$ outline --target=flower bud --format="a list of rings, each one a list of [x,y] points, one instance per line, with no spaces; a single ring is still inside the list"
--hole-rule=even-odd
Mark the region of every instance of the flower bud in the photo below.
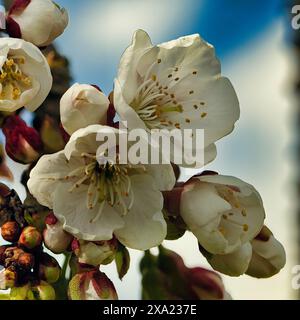
[[[46,228],[43,233],[44,243],[47,248],[52,251],[52,252],[57,254],[62,253],[68,249],[73,238],[74,237],[70,234],[64,231],[63,228],[62,223],[57,220],[57,219],[52,212],[51,214],[47,216],[46,221]]]
[[[27,300],[30,288],[29,284],[26,284],[26,285],[19,287],[15,287],[11,288],[10,295],[10,300]]]
[[[81,128],[86,127],[92,124],[106,124],[107,118],[107,112],[109,104],[108,98],[100,91],[91,85],[83,84],[79,84],[77,83],[70,87],[67,91],[63,96],[60,102],[60,110],[62,126],[63,126],[67,133],[71,135],[72,133]]]
[[[8,268],[0,271],[0,290],[6,290],[15,286],[17,275],[15,271]]]
[[[56,296],[54,288],[51,285],[44,281],[39,281],[41,282],[37,285],[32,287],[31,290],[33,293],[34,297],[37,297],[37,300],[55,300]]]
[[[54,258],[49,255],[45,253],[43,253],[40,259],[39,272],[39,277],[49,283],[53,283],[57,282],[60,276],[61,269],[58,263]]]
[[[5,223],[4,223],[1,228],[1,235],[3,239],[9,242],[15,242],[19,239],[20,233],[20,228],[17,222],[13,221],[9,221]]]
[[[73,243],[72,248],[76,247],[74,252],[78,258],[79,263],[88,264],[94,266],[98,266],[101,264],[108,264],[114,259],[117,248],[117,241],[114,237],[114,239],[108,241],[104,241],[92,242],[81,240],[77,240],[78,245],[74,246],[74,240]]]
[[[42,242],[42,235],[35,227],[29,226],[25,228],[24,228],[20,236],[19,241],[19,245],[20,245],[28,249],[34,249],[40,246]]]
[[[6,138],[6,151],[10,158],[11,158],[17,162],[24,164],[28,164],[33,162],[39,158],[42,148],[42,143],[40,137],[38,133],[34,128],[28,127],[26,123],[17,115],[13,115],[6,119],[3,127],[3,132]]]
[[[20,255],[25,252],[23,250],[17,247],[8,247],[5,251],[3,255],[4,265],[5,267],[9,267],[12,265],[16,265]]]
[[[252,242],[252,246],[253,252],[249,267],[246,273],[247,274],[253,277],[260,278],[267,278],[272,276],[278,273],[284,266],[286,262],[286,256],[284,248],[280,242],[275,238],[270,230],[265,226],[264,226],[256,238]]]
[[[68,23],[68,14],[66,10],[58,6],[57,4],[50,0],[14,0],[7,17],[7,31],[11,37],[21,38],[34,44],[39,47],[43,47],[48,45],[54,41],[57,37],[63,33]]]
[[[34,266],[35,262],[35,258],[32,254],[24,252],[19,255],[17,262],[18,267],[23,270],[26,271],[30,271]]]
[[[197,238],[200,244],[205,250],[214,255],[224,255],[232,253],[240,248],[244,244],[249,243],[259,232],[263,225],[265,217],[265,213],[261,197],[255,188],[251,185],[235,177],[217,175],[205,172],[206,174],[192,178],[185,184],[180,200],[180,214],[187,226]]]
[[[200,267],[190,269],[188,274],[190,285],[193,292],[197,297],[198,299],[203,300],[217,300],[224,299],[225,295],[225,290],[224,285],[221,278],[218,274],[214,272]]]
[[[69,288],[68,292],[70,300],[116,300],[118,299],[116,291],[114,286],[110,279],[103,273],[97,270],[76,274],[71,280],[69,284]]]

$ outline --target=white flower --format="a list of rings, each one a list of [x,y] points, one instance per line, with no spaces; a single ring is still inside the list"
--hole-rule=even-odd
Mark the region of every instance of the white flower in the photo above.
[[[194,234],[203,248],[210,253],[215,254],[226,254],[234,252],[244,244],[252,240],[259,232],[263,225],[265,214],[261,198],[254,187],[235,177],[216,175],[202,175],[192,179],[185,185],[181,196],[180,213],[187,226]]]
[[[234,129],[234,123],[239,119],[239,106],[236,94],[229,80],[221,76],[220,64],[215,55],[213,47],[201,39],[198,34],[187,36],[155,46],[152,45],[149,37],[146,32],[139,30],[134,33],[132,44],[126,50],[122,57],[119,67],[118,76],[115,81],[114,96],[114,105],[122,120],[127,121],[129,128],[141,127],[147,129],[204,129],[205,163],[215,159],[216,153],[214,142],[228,134]]]
[[[36,110],[43,102],[46,98],[52,86],[52,78],[49,66],[45,58],[38,48],[30,43],[20,39],[4,38],[0,38],[0,111],[12,112],[24,106],[29,110],[32,111]]]
[[[63,96],[60,102],[60,107],[61,121],[64,128],[70,135],[77,130],[88,126],[92,124],[100,124],[105,125],[107,117],[107,110],[109,105],[109,101],[107,97],[100,91],[91,85],[84,84],[80,84],[76,83],[70,88],[67,91]]]
[[[284,248],[280,242],[275,238],[270,230],[266,226],[265,225],[259,234],[252,242],[253,252],[249,267],[246,273],[251,276],[258,278],[265,278],[270,277],[278,273],[284,266],[286,262],[286,256]]]
[[[119,241],[129,247],[144,250],[159,244],[166,237],[166,224],[161,211],[163,207],[163,198],[160,190],[171,190],[175,183],[174,173],[171,165],[141,165],[102,163],[101,155],[97,155],[97,150],[104,142],[96,141],[97,133],[113,132],[118,135],[120,130],[100,125],[92,125],[86,128],[80,129],[72,135],[64,150],[55,154],[43,156],[31,172],[28,184],[29,190],[41,204],[53,209],[54,214],[64,225],[64,229],[79,239],[93,241],[110,240],[114,234]]]
[[[12,6],[7,17],[7,28],[11,37],[18,37],[30,42],[39,47],[43,47],[50,44],[60,35],[64,32],[69,20],[67,11],[63,8],[61,8],[54,2],[50,0],[32,0],[28,1],[19,1]]]

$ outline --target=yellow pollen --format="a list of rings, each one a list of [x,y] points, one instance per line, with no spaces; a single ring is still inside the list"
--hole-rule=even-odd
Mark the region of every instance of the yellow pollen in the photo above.
[[[152,75],[151,79],[154,81],[156,81],[157,78],[155,74],[153,75]]]
[[[5,61],[0,70],[0,82],[2,89],[0,96],[0,99],[17,100],[26,89],[32,85],[32,81],[27,75],[23,74],[22,70],[20,69],[19,64],[24,64],[26,60],[22,57],[17,57],[13,58],[9,58]]]
[[[203,112],[201,115],[201,118],[203,118],[207,116],[207,113]]]
[[[243,231],[247,232],[249,228],[250,227],[246,224],[244,224],[243,227]]]

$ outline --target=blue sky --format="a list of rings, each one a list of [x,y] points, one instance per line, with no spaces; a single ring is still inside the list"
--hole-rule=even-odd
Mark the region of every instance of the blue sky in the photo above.
[[[70,24],[63,36],[58,39],[57,43],[62,53],[70,58],[74,82],[98,84],[106,93],[110,92],[121,54],[129,44],[134,30],[141,27],[149,33],[154,43],[164,42],[183,35],[199,32],[203,38],[214,45],[222,64],[223,74],[229,77],[237,92],[241,107],[241,118],[232,134],[218,142],[218,158],[208,167],[224,174],[234,175],[256,186],[263,198],[268,217],[267,222],[287,248],[289,262],[287,268],[279,275],[269,280],[256,280],[245,276],[237,279],[224,278],[229,291],[236,298],[291,298],[289,276],[296,250],[294,245],[295,231],[293,227],[293,208],[290,199],[292,192],[290,155],[288,150],[293,148],[292,142],[292,122],[293,116],[288,88],[292,85],[289,75],[293,66],[289,49],[286,44],[286,34],[288,29],[284,23],[284,15],[283,0],[254,0],[248,1],[226,0],[89,0],[56,0],[59,4],[67,8],[70,15]],[[139,298],[139,280],[137,273],[140,254],[132,251],[132,268],[122,283],[117,280],[114,266],[104,268],[116,283],[121,299],[135,299]],[[206,263],[197,253],[197,244],[190,235],[177,242],[166,244],[182,254],[187,264],[193,266]]]

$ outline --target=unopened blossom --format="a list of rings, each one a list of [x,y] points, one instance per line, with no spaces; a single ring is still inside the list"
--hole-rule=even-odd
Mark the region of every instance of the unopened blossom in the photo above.
[[[21,39],[5,38],[0,38],[0,111],[12,112],[25,106],[30,111],[35,111],[43,102],[46,98],[52,86],[52,78],[49,66],[45,58],[38,48],[32,44]]]
[[[265,218],[265,213],[262,201],[259,194],[253,186],[235,177],[216,175],[201,175],[193,178],[185,185],[181,194],[180,209],[180,214],[184,221],[197,238],[201,246],[210,253],[215,254],[226,254],[234,252],[244,244],[254,239],[261,229]]]
[[[226,292],[221,277],[213,271],[198,267],[190,268],[186,267],[182,258],[176,253],[165,248],[159,247],[159,254],[157,257],[147,252],[141,262],[140,268],[143,276],[142,280],[143,296],[144,299],[152,299],[167,300],[172,299],[179,300],[222,300],[226,298]]]
[[[43,144],[41,138],[39,134],[34,128],[30,127],[17,115],[12,115],[6,119],[3,125],[2,131],[5,136],[6,140],[5,148],[7,153],[11,159],[24,164],[28,164],[34,162],[39,158],[43,148]]]
[[[97,139],[97,135],[115,135],[119,137],[120,131],[114,128],[98,125],[92,125],[86,128],[80,129],[72,135],[64,150],[54,154],[42,156],[31,172],[28,187],[33,196],[37,199],[39,203],[52,209],[55,215],[63,225],[64,230],[72,234],[78,239],[90,241],[112,240],[113,234],[124,245],[132,248],[144,250],[157,245],[166,237],[166,224],[162,213],[163,203],[162,190],[171,190],[175,183],[174,173],[171,165],[136,165],[129,163],[125,164],[119,163],[118,159],[114,162],[109,162],[105,156],[105,152],[98,154],[97,150],[102,146],[106,151],[107,145],[102,139]],[[110,147],[117,150],[118,145]]]
[[[67,11],[63,8],[60,8],[58,4],[51,0],[15,0],[12,5],[7,16],[7,30],[10,36],[16,38],[21,38],[34,44],[39,47],[43,47],[52,43],[57,37],[63,33],[68,24],[69,19]]]
[[[113,284],[109,278],[103,273],[98,270],[93,270],[91,271],[79,273],[74,276],[69,283],[68,294],[70,300],[117,300],[118,298],[115,288]]]
[[[92,124],[100,124],[105,125],[107,117],[107,112],[109,105],[109,101],[107,97],[98,89],[92,85],[84,84],[80,84],[76,83],[66,91],[62,98],[60,102],[60,107],[61,121],[63,126],[66,131],[70,135],[77,130],[88,126]]]
[[[78,258],[78,262],[81,263],[90,265],[94,266],[98,266],[101,264],[107,264],[111,262],[115,256],[117,248],[117,243],[116,239],[105,241],[99,241],[95,242],[80,240],[75,240],[75,246],[72,245],[73,250]]]
[[[53,213],[52,213],[47,216],[45,220],[46,226],[45,230],[43,232],[43,238],[45,246],[54,253],[58,254],[63,252],[67,250],[70,245],[73,238],[73,236],[63,230],[63,226],[61,222],[55,217]]]
[[[132,43],[126,50],[121,59],[117,78],[115,82],[114,95],[114,105],[121,119],[127,121],[128,128],[143,128],[147,130],[156,129],[204,129],[205,164],[214,159],[216,154],[215,142],[232,131],[235,123],[239,117],[239,103],[234,90],[229,80],[221,75],[220,63],[215,55],[214,48],[203,40],[198,34],[183,37],[154,46],[146,32],[139,30],[134,33]]]
[[[264,226],[260,232],[251,243],[253,252],[251,260],[248,268],[246,273],[251,276],[258,278],[267,278],[272,276],[278,273],[284,266],[286,262],[286,256],[284,248],[280,242],[276,239],[271,231],[265,226]]]

